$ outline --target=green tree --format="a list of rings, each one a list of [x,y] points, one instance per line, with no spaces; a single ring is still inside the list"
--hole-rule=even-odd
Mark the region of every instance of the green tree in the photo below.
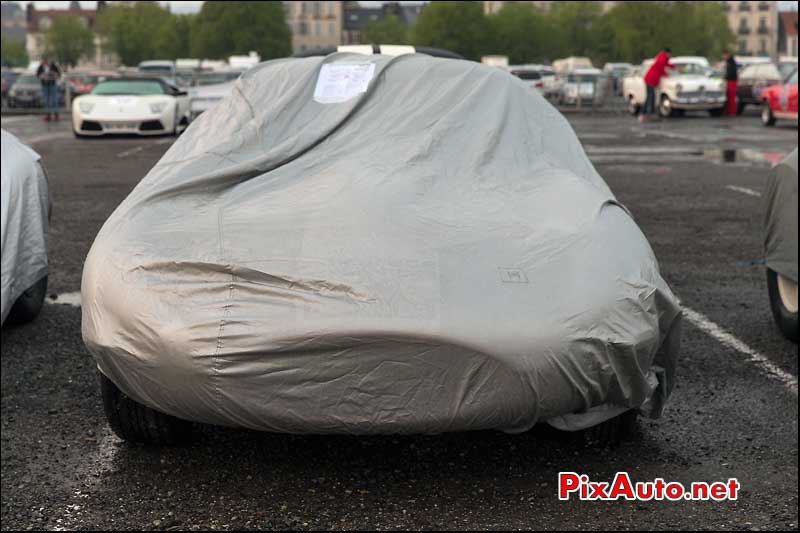
[[[558,28],[558,38],[555,44],[559,56],[585,56],[595,59],[598,49],[602,42],[602,28],[600,24],[602,17],[602,7],[599,2],[585,1],[570,1],[568,2],[553,2],[546,18],[547,27]]]
[[[494,52],[508,56],[511,64],[518,64],[545,61],[555,59],[554,54],[558,53],[558,34],[554,28],[548,26],[544,14],[532,5],[527,3],[506,2],[497,13],[488,17],[491,28],[490,34],[494,36],[492,47]]]
[[[362,32],[361,42],[369,44],[408,44],[409,40],[408,35],[408,29],[400,20],[397,16],[392,13],[388,13],[384,20],[378,22],[370,20]]]
[[[98,29],[105,36],[110,47],[119,57],[123,64],[133,66],[144,60],[153,59],[160,59],[157,55],[158,51],[156,44],[161,28],[171,20],[172,15],[155,1],[139,1],[130,3],[114,3],[107,6],[98,17]]]
[[[90,56],[94,50],[94,33],[86,27],[82,19],[78,17],[65,14],[54,18],[51,26],[44,35],[45,49],[46,54],[54,58],[61,65],[67,67],[75,67],[82,57]]]
[[[155,36],[155,40],[154,44],[155,54],[158,58],[174,60],[178,58],[186,58],[191,57],[191,36],[193,20],[193,15],[171,15],[159,28]]]
[[[412,30],[412,44],[419,46],[429,46],[443,48],[460,54],[468,59],[479,60],[481,56],[490,52],[493,40],[490,24],[484,14],[481,2],[473,1],[433,1],[422,9]]]
[[[28,64],[28,58],[24,44],[9,39],[1,38],[0,48],[2,51],[2,56],[1,61],[3,66],[8,66],[12,67],[25,66]]]
[[[195,17],[192,32],[192,55],[199,58],[222,59],[234,54],[245,54],[252,50],[258,52],[264,60],[291,55],[291,33],[286,23],[282,2],[275,1],[259,2],[237,1],[216,2],[210,1],[204,3],[200,11]]]

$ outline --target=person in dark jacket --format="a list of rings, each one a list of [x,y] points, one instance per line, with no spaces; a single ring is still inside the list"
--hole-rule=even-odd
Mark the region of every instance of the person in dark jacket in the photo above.
[[[646,90],[646,98],[645,103],[639,115],[639,121],[644,123],[645,115],[655,113],[655,90],[658,86],[662,77],[668,76],[665,68],[674,68],[674,65],[669,62],[671,50],[668,48],[663,48],[657,55],[645,74],[644,79]]]
[[[55,62],[50,62],[47,57],[43,56],[37,71],[37,76],[41,82],[42,90],[43,103],[46,113],[44,120],[49,122],[52,118],[58,122],[59,116],[58,110],[59,106],[59,92],[58,81],[61,75],[61,70]]]
[[[725,62],[725,73],[724,77],[726,81],[726,95],[727,99],[726,108],[726,114],[732,116],[736,116],[737,105],[736,101],[738,74],[737,69],[737,65],[733,56],[728,50],[724,50],[722,55]]]

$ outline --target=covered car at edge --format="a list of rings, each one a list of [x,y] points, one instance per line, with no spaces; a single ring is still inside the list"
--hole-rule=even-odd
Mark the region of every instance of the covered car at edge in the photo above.
[[[1,129],[2,157],[0,184],[0,252],[2,267],[0,282],[0,322],[24,323],[32,320],[39,314],[46,295],[48,267],[47,248],[50,206],[47,179],[38,154],[10,133]]]
[[[768,294],[774,319],[784,336],[797,343],[799,326],[798,317],[798,152],[796,147],[791,153],[772,169],[765,191],[765,216],[764,220]]]
[[[590,163],[569,124],[545,99],[508,73],[471,62],[418,55],[392,56],[339,53],[328,56],[267,61],[239,78],[230,96],[201,116],[170,149],[105,223],[86,261],[82,283],[83,337],[101,372],[126,398],[177,419],[289,433],[428,433],[480,429],[522,432],[543,420],[563,429],[581,429],[632,409],[657,418],[672,389],[679,341],[680,311],[645,237]]]

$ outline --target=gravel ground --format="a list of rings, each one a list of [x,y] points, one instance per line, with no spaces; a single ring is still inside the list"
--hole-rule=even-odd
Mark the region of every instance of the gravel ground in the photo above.
[[[542,429],[515,436],[492,432],[405,437],[292,436],[203,427],[194,445],[161,449],[126,445],[110,433],[103,415],[93,365],[80,339],[80,308],[52,303],[28,326],[2,328],[2,529],[535,529],[797,529],[798,462],[797,395],[740,354],[688,323],[684,329],[677,388],[663,419],[640,421],[636,438],[615,448],[601,448]],[[652,244],[665,277],[686,306],[707,316],[791,376],[797,376],[797,346],[781,339],[769,316],[760,240],[761,200],[728,187],[762,191],[769,168],[768,160],[797,146],[797,127],[762,128],[753,114],[725,120],[695,116],[640,125],[625,116],[570,114],[570,119],[599,171],[634,216]],[[47,164],[53,202],[50,293],[62,296],[80,290],[81,264],[102,222],[168,148],[171,138],[73,140],[65,123],[45,125],[30,117],[3,117],[1,126],[33,142]],[[737,502],[561,502],[555,492],[559,471],[583,472],[598,480],[610,480],[616,471],[627,471],[634,480],[713,481],[736,477],[743,487]],[[718,149],[736,150],[737,162],[724,163]]]

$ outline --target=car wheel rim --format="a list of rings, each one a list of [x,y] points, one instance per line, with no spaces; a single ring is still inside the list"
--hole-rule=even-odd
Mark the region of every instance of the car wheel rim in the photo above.
[[[783,306],[791,313],[798,313],[798,284],[795,282],[779,274],[778,277],[778,290]]]
[[[767,122],[768,122],[769,118],[769,110],[768,108],[764,108],[762,111],[762,121]]]

